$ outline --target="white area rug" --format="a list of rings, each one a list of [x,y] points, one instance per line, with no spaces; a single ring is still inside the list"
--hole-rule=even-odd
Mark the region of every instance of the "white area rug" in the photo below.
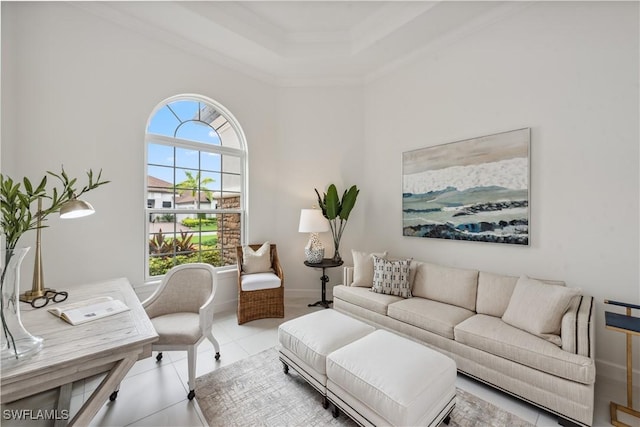
[[[201,409],[211,427],[228,426],[355,426],[355,423],[343,414],[333,419],[331,408],[323,409],[321,395],[291,368],[288,375],[284,373],[276,350],[273,348],[214,371],[196,379],[196,398]],[[451,415],[450,427],[504,426],[516,427],[533,425],[475,396],[458,389],[456,405]]]

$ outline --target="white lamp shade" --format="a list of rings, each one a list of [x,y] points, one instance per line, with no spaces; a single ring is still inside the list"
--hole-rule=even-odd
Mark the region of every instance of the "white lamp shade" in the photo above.
[[[316,233],[322,232],[326,232],[330,230],[329,224],[327,219],[322,215],[322,211],[318,209],[302,209],[300,216],[299,228],[299,232]]]
[[[95,212],[94,208],[87,202],[82,200],[76,199],[71,199],[63,204],[60,210],[60,218],[67,219],[77,218],[90,215]]]

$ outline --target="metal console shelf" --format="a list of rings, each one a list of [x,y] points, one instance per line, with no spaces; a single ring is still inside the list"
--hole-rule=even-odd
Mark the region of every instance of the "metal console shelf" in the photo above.
[[[616,426],[630,426],[618,420],[618,411],[620,411],[640,419],[640,412],[633,408],[633,378],[632,355],[632,341],[633,335],[640,336],[640,317],[636,317],[632,316],[632,309],[640,310],[640,305],[631,304],[627,303],[609,300],[604,300],[605,304],[624,307],[626,308],[626,314],[621,314],[613,312],[605,312],[605,318],[606,328],[612,330],[624,333],[626,334],[627,383],[627,407],[611,401],[610,406],[611,423]]]

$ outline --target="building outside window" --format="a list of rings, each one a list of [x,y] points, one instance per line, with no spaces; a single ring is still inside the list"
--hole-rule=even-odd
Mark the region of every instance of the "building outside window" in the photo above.
[[[219,268],[236,264],[235,249],[242,241],[245,212],[245,183],[246,145],[243,133],[238,123],[224,107],[209,99],[198,96],[190,95],[171,98],[157,107],[149,120],[146,133],[146,203],[145,216],[147,220],[145,233],[146,267],[146,279],[160,276],[176,265],[195,262],[204,262]]]

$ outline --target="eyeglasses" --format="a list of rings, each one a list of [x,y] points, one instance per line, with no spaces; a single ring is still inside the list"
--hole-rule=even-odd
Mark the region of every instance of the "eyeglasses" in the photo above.
[[[64,291],[57,292],[59,291],[46,290],[44,295],[33,299],[29,302],[33,308],[41,308],[47,305],[51,299],[55,303],[64,302],[68,297],[68,292]]]

